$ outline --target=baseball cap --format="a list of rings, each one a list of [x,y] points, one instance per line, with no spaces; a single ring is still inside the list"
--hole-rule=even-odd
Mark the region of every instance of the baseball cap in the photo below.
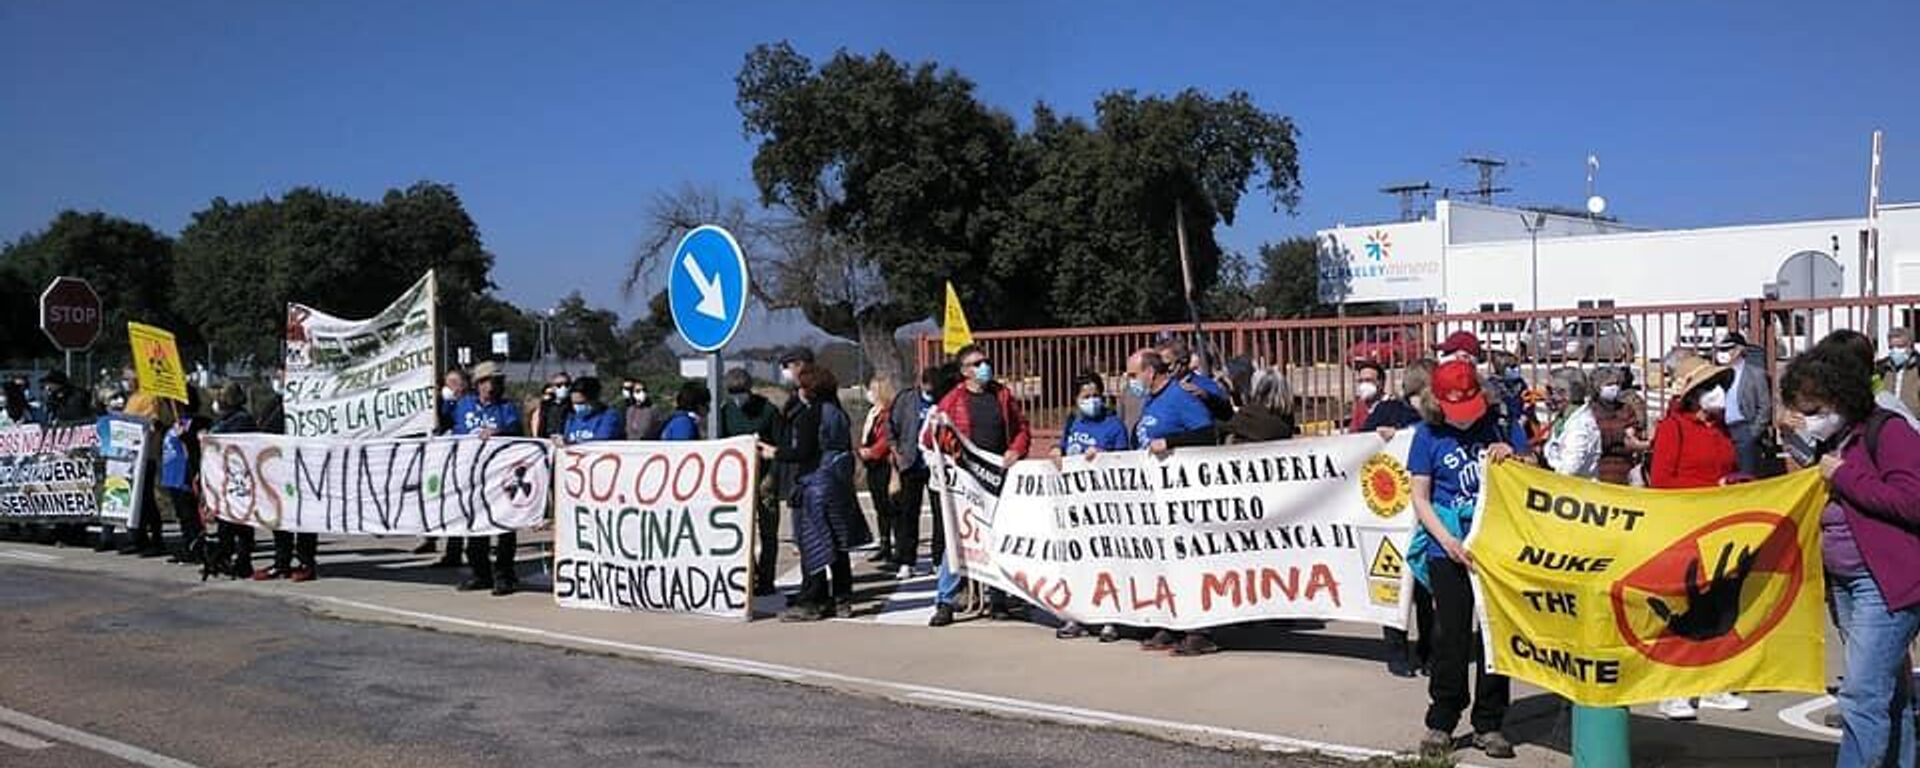
[[[1437,347],[1437,351],[1443,354],[1451,354],[1463,352],[1475,358],[1481,357],[1481,345],[1476,335],[1469,331],[1462,330],[1453,332]]]
[[[1476,422],[1486,414],[1488,405],[1481,388],[1478,375],[1473,364],[1465,361],[1454,360],[1437,366],[1432,378],[1432,390],[1442,412],[1449,422],[1466,423]]]

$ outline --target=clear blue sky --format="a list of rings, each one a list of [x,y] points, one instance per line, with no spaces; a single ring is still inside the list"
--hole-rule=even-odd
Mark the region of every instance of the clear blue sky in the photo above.
[[[750,151],[733,104],[733,77],[751,45],[784,38],[818,61],[841,47],[937,61],[975,80],[983,99],[1025,121],[1035,100],[1083,115],[1103,90],[1247,89],[1262,106],[1294,117],[1302,132],[1305,201],[1295,216],[1271,213],[1267,201],[1249,197],[1226,244],[1239,248],[1333,224],[1390,218],[1395,206],[1377,187],[1410,178],[1463,188],[1471,177],[1454,159],[1470,150],[1514,159],[1509,202],[1580,205],[1586,154],[1601,157],[1600,186],[1619,215],[1634,224],[1684,226],[1862,213],[1869,130],[1887,129],[1889,198],[1920,198],[1920,3],[1913,2],[1427,3],[1213,3],[872,2],[566,3],[498,2],[113,2],[0,0],[0,238],[13,239],[65,208],[108,210],[176,233],[211,197],[254,198],[309,184],[364,198],[423,178],[455,184],[498,260],[496,279],[509,299],[538,308],[575,289],[628,315],[641,304],[620,299],[617,279],[640,234],[649,196],[688,181],[750,195]]]

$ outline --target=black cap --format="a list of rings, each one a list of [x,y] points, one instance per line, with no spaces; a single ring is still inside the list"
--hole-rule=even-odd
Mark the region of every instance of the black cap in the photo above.
[[[815,361],[814,354],[810,348],[802,346],[787,348],[779,357],[778,364],[783,367],[798,362],[811,364]]]
[[[1750,345],[1743,334],[1737,331],[1731,331],[1726,334],[1723,340],[1723,345],[1733,347],[1745,347]]]
[[[63,371],[57,370],[52,370],[42,376],[40,380],[41,384],[55,384],[65,386],[70,383],[69,379]]]

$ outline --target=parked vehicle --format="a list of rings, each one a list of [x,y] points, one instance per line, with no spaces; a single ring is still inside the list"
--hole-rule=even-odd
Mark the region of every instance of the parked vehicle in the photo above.
[[[1637,346],[1632,329],[1626,322],[1616,318],[1580,318],[1568,321],[1548,333],[1537,326],[1524,335],[1517,353],[1523,360],[1539,362],[1583,361],[1592,362],[1626,362],[1636,359]]]
[[[1703,356],[1711,356],[1716,349],[1721,346],[1731,329],[1731,320],[1728,312],[1698,312],[1680,332],[1677,343],[1679,346],[1691,349]]]
[[[1427,356],[1429,345],[1415,328],[1368,328],[1363,330],[1361,339],[1349,346],[1347,357],[1348,366],[1352,366],[1364,361],[1372,361],[1387,366],[1401,366]]]

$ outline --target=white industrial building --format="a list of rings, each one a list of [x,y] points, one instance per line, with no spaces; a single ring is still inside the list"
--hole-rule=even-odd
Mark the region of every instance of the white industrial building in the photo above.
[[[1920,204],[1881,205],[1879,209],[1879,280],[1876,288],[1865,285],[1867,217],[1671,230],[1649,230],[1597,219],[1439,199],[1429,220],[1319,230],[1321,296],[1327,303],[1398,302],[1409,312],[1457,313],[1739,301],[1759,298],[1816,299],[1878,295],[1920,294]]]

